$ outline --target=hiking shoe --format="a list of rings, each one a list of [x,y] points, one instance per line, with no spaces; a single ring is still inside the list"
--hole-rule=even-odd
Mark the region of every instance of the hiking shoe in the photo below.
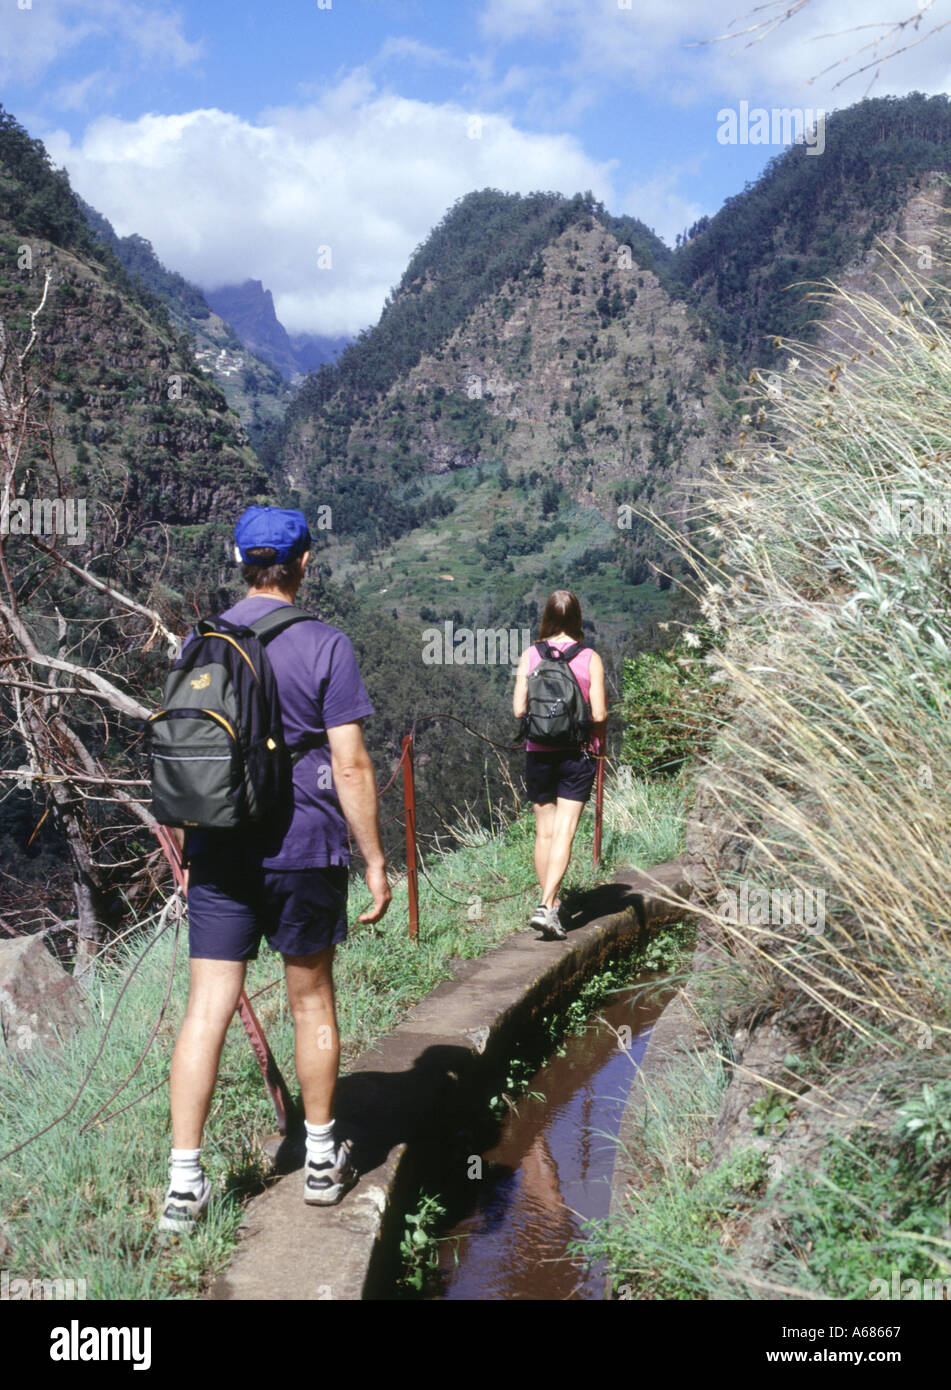
[[[554,907],[547,910],[546,921],[542,931],[545,940],[567,940],[567,933],[561,922],[559,908]]]
[[[343,1196],[358,1180],[359,1175],[350,1158],[351,1140],[345,1140],[338,1146],[335,1161],[318,1164],[307,1162],[305,1169],[304,1201],[316,1205],[333,1205],[340,1201]]]
[[[530,927],[543,930],[547,926],[549,910],[544,904],[540,904],[536,909],[530,921]]]
[[[194,1230],[199,1217],[207,1206],[211,1193],[211,1185],[206,1175],[202,1173],[202,1185],[198,1193],[174,1190],[170,1187],[166,1195],[163,1212],[157,1226],[157,1230],[179,1233],[189,1233]]]

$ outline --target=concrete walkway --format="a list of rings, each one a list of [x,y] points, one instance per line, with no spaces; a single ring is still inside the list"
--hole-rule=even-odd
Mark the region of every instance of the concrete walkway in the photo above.
[[[393,1270],[404,1214],[415,1205],[418,1175],[413,1155],[485,1109],[493,1077],[545,1013],[571,1001],[583,982],[636,943],[642,931],[683,915],[654,897],[658,882],[666,891],[686,892],[680,863],[670,863],[642,873],[626,872],[589,894],[572,917],[567,942],[547,942],[528,929],[476,961],[460,961],[455,976],[419,1003],[402,1023],[358,1059],[337,1090],[337,1135],[351,1138],[360,1182],[336,1208],[312,1208],[303,1203],[302,1155],[288,1150],[279,1157],[290,1171],[249,1204],[236,1254],[209,1294],[214,1299],[285,1300],[357,1300],[379,1294]]]

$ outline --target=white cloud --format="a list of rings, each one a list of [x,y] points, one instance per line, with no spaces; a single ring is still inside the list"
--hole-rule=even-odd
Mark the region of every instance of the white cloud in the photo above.
[[[372,66],[385,64],[391,60],[410,60],[425,66],[445,67],[455,69],[468,69],[473,66],[472,60],[461,59],[441,48],[436,47],[406,36],[387,37],[373,61]]]
[[[0,82],[34,82],[58,62],[89,41],[113,40],[116,65],[121,69],[159,66],[184,67],[196,62],[202,46],[188,42],[182,31],[183,17],[177,9],[163,7],[160,11],[138,0],[37,0],[21,10],[14,0],[4,0],[4,20],[0,32]]]
[[[480,19],[480,25],[486,36],[504,41],[528,35],[545,38],[559,34],[566,25],[577,25],[584,22],[585,11],[590,15],[591,0],[586,4],[581,0],[488,0]],[[617,0],[611,0],[613,8],[617,9]]]
[[[677,234],[684,232],[709,210],[704,208],[681,193],[678,184],[683,173],[696,171],[678,167],[657,172],[645,180],[633,183],[627,190],[621,201],[620,211],[634,216],[641,220],[669,245],[673,247]]]
[[[499,115],[484,115],[478,139],[471,112],[454,103],[431,104],[378,92],[366,72],[358,69],[311,106],[265,110],[254,123],[215,108],[169,116],[150,114],[131,121],[103,117],[92,122],[76,146],[62,130],[43,138],[55,164],[65,166],[78,193],[111,220],[121,236],[135,231],[147,237],[164,263],[209,289],[255,277],[272,290],[279,318],[289,330],[352,334],[377,319],[388,292],[399,279],[410,255],[458,197],[486,185],[510,192],[558,189],[569,195],[588,188],[610,205],[613,164],[592,161],[572,135],[525,133]],[[319,269],[320,247],[330,247],[333,269]]]
[[[111,97],[115,95],[120,85],[113,74],[103,68],[92,72],[78,80],[61,84],[49,95],[49,104],[54,109],[62,111],[87,111],[92,103],[100,104],[105,97]]]

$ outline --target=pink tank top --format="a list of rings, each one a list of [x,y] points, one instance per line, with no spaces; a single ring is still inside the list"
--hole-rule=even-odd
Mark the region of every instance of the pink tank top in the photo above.
[[[590,702],[590,665],[593,649],[586,646],[568,665],[578,681],[584,698]],[[557,751],[572,751],[568,748],[554,748],[549,745],[541,745],[526,739],[526,751],[552,752]],[[528,675],[538,666],[542,658],[533,643],[529,653]],[[574,641],[571,637],[556,640],[546,639],[551,646],[563,650],[572,645]]]

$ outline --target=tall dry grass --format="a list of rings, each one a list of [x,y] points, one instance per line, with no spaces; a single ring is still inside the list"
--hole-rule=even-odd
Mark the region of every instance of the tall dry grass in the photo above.
[[[751,374],[751,400],[737,446],[711,474],[703,508],[718,558],[711,561],[680,541],[694,565],[704,618],[724,639],[711,656],[737,701],[703,772],[721,829],[744,847],[743,862],[720,870],[707,913],[752,967],[805,993],[844,1026],[885,1050],[945,1045],[951,994],[951,565],[951,240],[943,233],[928,270],[918,268],[916,247],[883,252],[883,272],[870,293],[827,285],[812,292],[829,325],[816,346],[783,342],[784,364],[773,375]],[[823,913],[797,913],[796,890]],[[736,911],[744,879],[748,898],[760,910]]]

